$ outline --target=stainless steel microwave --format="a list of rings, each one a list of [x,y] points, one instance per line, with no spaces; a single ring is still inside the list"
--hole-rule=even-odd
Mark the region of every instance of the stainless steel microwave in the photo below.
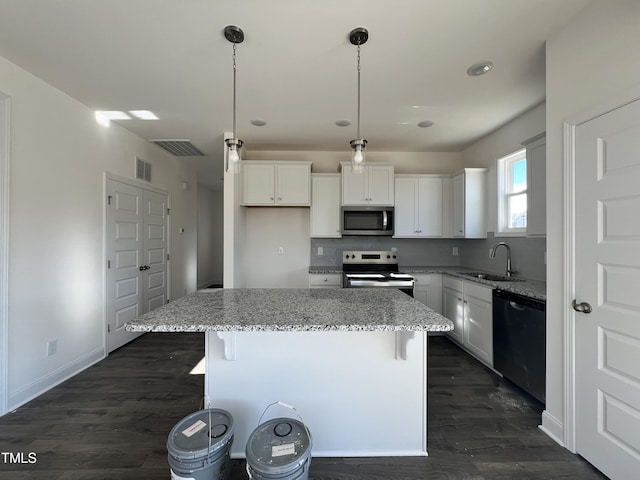
[[[344,206],[341,210],[341,229],[342,235],[384,235],[391,236],[394,232],[394,207],[366,206]]]

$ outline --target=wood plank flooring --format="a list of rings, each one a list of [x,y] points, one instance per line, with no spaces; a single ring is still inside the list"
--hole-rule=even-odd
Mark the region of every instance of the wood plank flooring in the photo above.
[[[35,452],[36,463],[10,463],[7,455],[0,456],[0,478],[66,480],[118,479],[170,479],[166,448],[167,433],[182,418],[202,407],[203,376],[188,374],[201,358],[204,347],[203,334],[171,333],[145,335],[115,352],[106,359],[12,413],[0,418],[0,451],[23,455],[23,462],[30,462],[29,452]],[[392,480],[445,479],[483,480],[520,479],[606,479],[584,460],[559,446],[539,430],[541,406],[509,383],[502,380],[443,337],[431,337],[429,343],[428,445],[430,457],[338,458],[312,458],[310,480]],[[233,460],[233,480],[247,480],[244,461]]]

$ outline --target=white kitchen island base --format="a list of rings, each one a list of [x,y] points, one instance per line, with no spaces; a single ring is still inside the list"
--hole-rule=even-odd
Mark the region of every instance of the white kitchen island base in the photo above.
[[[246,443],[265,408],[277,400],[296,407],[313,436],[312,456],[407,456],[426,455],[427,332],[407,332],[402,346],[397,345],[398,332],[354,331],[296,332],[250,332],[224,333],[225,342],[214,332],[206,332],[206,368],[205,397],[209,407],[226,409],[234,416],[235,436],[231,452],[234,458],[244,457]],[[295,412],[279,407],[271,407],[263,420],[280,416],[295,416]],[[404,348],[406,359],[396,359]]]
[[[165,332],[206,332],[205,373],[205,406],[228,410],[234,418],[235,432],[231,455],[243,458],[249,434],[258,426],[260,417],[267,406],[278,401],[295,406],[313,435],[313,456],[414,456],[427,454],[427,336],[430,331],[449,331],[454,327],[451,321],[397,289],[366,288],[342,289],[229,289],[200,291],[168,304],[127,323],[126,330]],[[262,420],[283,416],[292,416],[292,411],[272,411]]]

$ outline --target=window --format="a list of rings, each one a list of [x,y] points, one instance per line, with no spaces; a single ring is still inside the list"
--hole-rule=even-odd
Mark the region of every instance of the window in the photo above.
[[[522,234],[526,232],[527,222],[527,181],[526,150],[523,149],[498,160],[497,164],[498,178],[498,218],[497,233],[504,234]]]

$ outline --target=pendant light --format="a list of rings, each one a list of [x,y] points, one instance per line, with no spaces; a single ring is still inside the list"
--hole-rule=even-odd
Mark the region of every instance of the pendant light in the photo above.
[[[233,53],[232,57],[233,63],[233,123],[232,138],[226,139],[225,142],[227,147],[226,158],[226,171],[232,173],[238,173],[239,169],[241,149],[243,145],[243,141],[237,138],[236,131],[236,46],[244,41],[244,32],[237,26],[230,25],[225,27],[224,34],[226,39],[233,44]]]
[[[368,33],[367,29],[360,27],[351,31],[349,37],[351,44],[357,45],[357,93],[358,97],[357,102],[357,138],[350,141],[350,144],[353,150],[352,157],[352,171],[355,173],[363,173],[366,159],[365,150],[368,141],[360,137],[360,81],[361,77],[360,54],[361,45],[365,44],[368,39]]]

